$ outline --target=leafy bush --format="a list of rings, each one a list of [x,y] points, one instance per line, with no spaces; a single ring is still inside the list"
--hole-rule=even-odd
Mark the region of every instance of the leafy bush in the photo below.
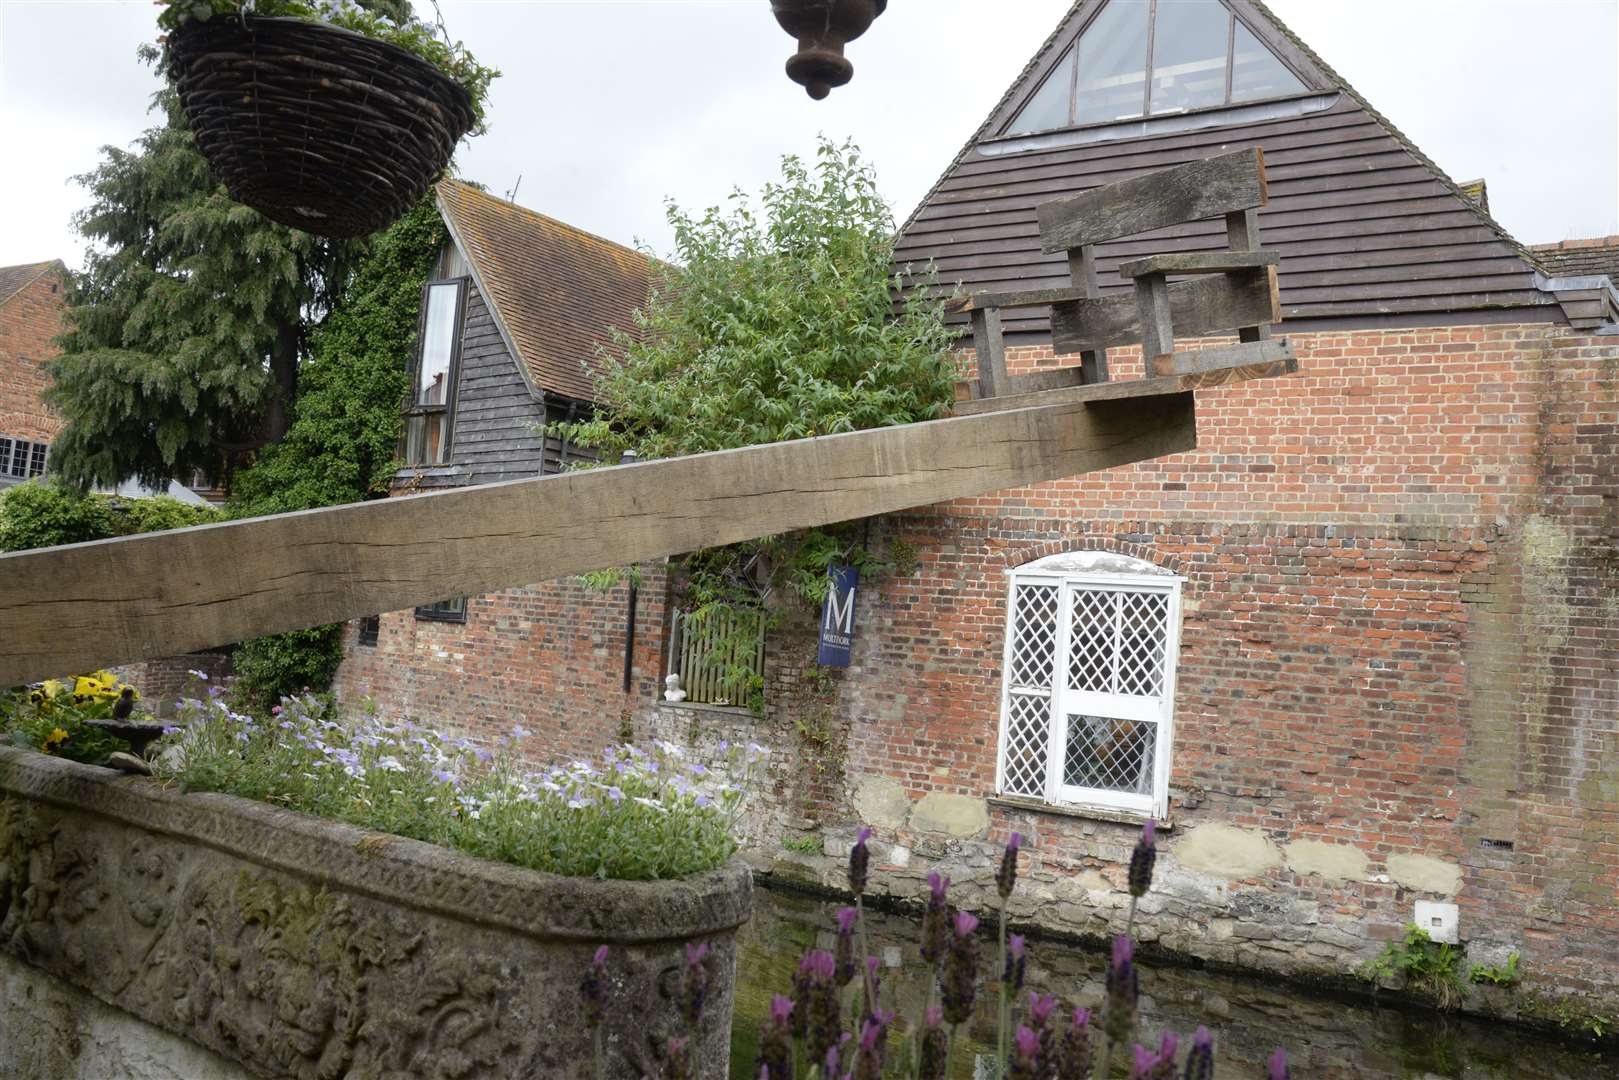
[[[480,65],[461,43],[441,40],[435,26],[414,17],[409,0],[219,0],[157,0],[165,7],[158,19],[160,27],[171,33],[193,20],[205,21],[215,17],[239,18],[243,12],[266,17],[291,17],[323,22],[398,46],[428,62],[464,87],[470,95],[476,119],[474,135],[485,131],[485,104],[490,84],[501,72]]]
[[[517,742],[528,734],[519,727],[493,752],[405,720],[389,721],[372,715],[345,720],[313,695],[289,696],[263,721],[230,708],[224,688],[212,687],[205,698],[181,701],[179,725],[158,744],[153,770],[191,790],[225,792],[462,850],[477,856],[564,875],[639,880],[678,878],[718,867],[736,851],[732,828],[758,747],[729,749],[725,771],[686,759],[677,747],[660,743],[650,754],[633,747],[610,748],[599,765],[583,761],[539,771],[528,770],[517,757]],[[741,771],[730,783],[732,766]]]
[[[112,718],[113,710],[126,688],[136,700],[139,692],[122,684],[109,672],[99,671],[67,682],[52,679],[35,686],[0,695],[0,725],[8,730],[11,743],[76,761],[100,764],[114,751],[128,751],[128,743],[89,723]]]
[[[1498,986],[1512,986],[1520,981],[1518,969],[1521,954],[1515,951],[1510,953],[1505,965],[1497,966],[1474,964],[1469,967],[1469,980],[1474,983],[1485,983]]]
[[[221,512],[210,506],[188,504],[168,496],[129,499],[98,493],[82,493],[69,486],[47,480],[35,480],[0,491],[0,551],[12,551],[96,540],[166,529],[182,528],[222,520]]]
[[[263,717],[283,698],[310,692],[323,693],[329,688],[343,657],[342,623],[322,626],[261,637],[238,644],[232,656],[237,679],[233,687],[238,705]]]
[[[1452,1009],[1460,1003],[1462,995],[1462,965],[1464,950],[1460,947],[1432,940],[1427,930],[1413,924],[1407,924],[1404,940],[1390,941],[1379,956],[1362,967],[1361,975],[1367,979],[1400,978],[1410,988],[1430,995],[1441,1008]]]

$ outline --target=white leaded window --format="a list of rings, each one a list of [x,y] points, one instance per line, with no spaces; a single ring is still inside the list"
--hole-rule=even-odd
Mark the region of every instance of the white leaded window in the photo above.
[[[1050,556],[1012,571],[1008,607],[1001,728],[998,746],[998,789],[1003,795],[1038,799],[1054,804],[1125,811],[1161,817],[1167,815],[1175,674],[1180,622],[1181,578],[1149,563],[1101,551]]]

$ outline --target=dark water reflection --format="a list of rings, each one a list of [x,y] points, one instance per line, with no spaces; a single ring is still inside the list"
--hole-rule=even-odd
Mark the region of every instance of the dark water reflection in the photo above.
[[[1187,1037],[1201,1023],[1214,1031],[1218,1056],[1216,1077],[1250,1080],[1263,1074],[1262,1064],[1277,1045],[1286,1047],[1297,1080],[1534,1078],[1538,1080],[1614,1080],[1619,1077],[1619,1058],[1497,1024],[1312,995],[1289,986],[1177,968],[1142,969],[1142,1032],[1155,1046],[1161,1033],[1170,1029]],[[832,949],[837,904],[776,890],[759,889],[753,919],[741,932],[731,1077],[744,1080],[755,1058],[757,1036],[772,993],[787,992],[801,955],[810,947]],[[927,989],[918,952],[918,923],[905,917],[874,912],[869,919],[872,952],[883,957],[884,1000],[906,1023],[921,1014]],[[1029,986],[1091,1008],[1100,1002],[1104,957],[1074,947],[1044,941],[1030,943]],[[975,1054],[992,1052],[995,1035],[993,998],[981,1001],[966,1049],[957,1044],[951,1077],[971,1080]],[[984,951],[985,968],[994,963],[995,945],[990,941]]]

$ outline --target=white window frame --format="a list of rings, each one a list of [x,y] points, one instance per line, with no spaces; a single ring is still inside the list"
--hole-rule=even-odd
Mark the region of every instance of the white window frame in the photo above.
[[[1104,552],[1076,552],[1042,559],[1009,571],[1002,671],[1001,703],[996,762],[996,791],[1004,797],[1031,798],[1027,792],[1007,792],[1006,767],[1013,692],[1012,679],[1018,587],[1041,585],[1057,587],[1058,605],[1051,685],[1048,691],[1045,784],[1039,799],[1056,806],[1167,818],[1172,757],[1175,689],[1178,665],[1184,577],[1157,570],[1151,564]],[[1162,683],[1160,697],[1093,693],[1069,688],[1072,607],[1077,591],[1156,592],[1167,597]],[[1072,786],[1061,782],[1067,738],[1067,718],[1070,713],[1142,720],[1157,724],[1151,794],[1142,794]],[[1073,570],[1063,565],[1099,561],[1145,571],[1135,572],[1095,569]],[[1039,696],[1037,691],[1022,687],[1021,697]]]

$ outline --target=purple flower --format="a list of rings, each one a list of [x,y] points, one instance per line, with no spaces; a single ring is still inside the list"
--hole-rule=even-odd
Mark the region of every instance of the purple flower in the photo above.
[[[683,1017],[690,1031],[695,1031],[698,1027],[702,1011],[711,986],[711,974],[704,962],[709,952],[709,943],[686,945],[686,965],[680,1003]]]
[[[691,1065],[691,1050],[689,1038],[671,1037],[667,1044],[667,1056],[664,1070],[662,1074],[663,1080],[693,1080],[693,1073]]]
[[[1184,1080],[1212,1080],[1214,1065],[1212,1036],[1206,1027],[1200,1026],[1194,1034],[1192,1046],[1185,1063]]]
[[[1028,1027],[1020,1025],[1016,1030],[1009,1076],[1014,1080],[1036,1080],[1041,1075],[1040,1060],[1040,1036]]]
[[[979,919],[968,911],[958,911],[954,919],[954,931],[958,938],[971,935],[979,925]]]
[[[1016,883],[1018,854],[1022,839],[1021,834],[1013,831],[1006,846],[996,876],[997,891],[1004,901],[1011,895]]]
[[[886,1055],[888,1027],[895,1015],[889,1011],[878,1010],[867,1017],[862,1026],[857,1063],[853,1074],[854,1080],[881,1080]]]
[[[1285,1052],[1282,1048],[1277,1048],[1267,1063],[1267,1080],[1292,1080]]]
[[[794,1009],[794,1001],[779,994],[773,996],[767,1021],[761,1033],[758,1061],[760,1078],[776,1077],[785,1080],[791,1076],[792,1055],[790,1017]]]
[[[927,878],[930,889],[930,898],[927,904],[922,923],[921,939],[921,954],[930,967],[936,967],[945,954],[948,943],[948,912],[947,893],[949,885],[949,877],[942,877],[936,872],[930,872]]]
[[[795,997],[802,1011],[795,1011],[793,1018],[794,1036],[805,1039],[813,1061],[822,1059],[829,1048],[834,1047],[842,1036],[838,989],[834,981],[836,963],[832,954],[822,950],[811,950],[802,959],[795,982]]]
[[[1043,996],[1036,992],[1031,992],[1029,996],[1029,1016],[1031,1024],[1035,1030],[1044,1028],[1053,1012],[1057,1003],[1055,996],[1051,995]]]
[[[1024,935],[1012,934],[1008,940],[1008,949],[1002,979],[1011,994],[1019,993],[1023,986],[1026,968],[1026,948]]]
[[[1056,1053],[1056,1080],[1086,1080],[1091,1073],[1092,1055],[1089,1026],[1091,1015],[1087,1009],[1074,1009],[1070,1027],[1064,1033]]]
[[[1139,990],[1137,973],[1133,965],[1133,944],[1129,936],[1119,935],[1114,939],[1112,953],[1105,981],[1107,1000],[1107,1008],[1105,1012],[1106,1034],[1109,1040],[1116,1045],[1126,1044],[1135,1026]]]
[[[866,845],[873,832],[869,827],[864,827],[859,831],[856,843],[851,850],[849,858],[848,877],[851,890],[857,897],[863,895],[867,884],[869,861],[869,852]]]
[[[840,987],[845,986],[852,981],[856,972],[854,941],[853,933],[858,913],[855,907],[842,907],[836,913],[838,927],[835,948],[836,972],[835,980]]]
[[[581,994],[584,1001],[586,1025],[593,1028],[600,1026],[604,1015],[608,989],[605,964],[609,953],[609,946],[603,945],[597,949],[581,984]]]
[[[973,933],[978,924],[977,918],[968,912],[958,912],[954,921],[955,933],[951,940],[940,979],[941,993],[945,1019],[952,1025],[958,1025],[970,1018],[976,991],[978,956],[978,942]]]
[[[942,1024],[943,1012],[940,1006],[931,1006],[925,1011],[923,1032],[919,1057],[919,1077],[923,1080],[942,1080],[945,1076],[948,1035]]]
[[[1129,892],[1135,898],[1143,897],[1150,888],[1156,855],[1155,846],[1155,833],[1156,825],[1154,819],[1148,819],[1143,828],[1142,835],[1132,852],[1127,875]]]

